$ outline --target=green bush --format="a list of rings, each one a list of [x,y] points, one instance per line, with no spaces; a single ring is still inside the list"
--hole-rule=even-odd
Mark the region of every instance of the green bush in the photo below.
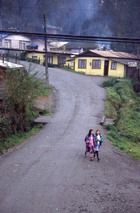
[[[138,93],[139,91],[140,93],[140,82],[136,81],[133,82],[134,91]]]
[[[105,106],[105,110],[106,108],[105,112],[105,116],[109,118],[116,119],[117,119],[117,114],[116,109],[112,106],[110,102],[106,101]]]
[[[113,131],[117,133],[117,129],[112,125],[111,124],[107,124],[106,126],[105,124],[105,128],[110,131]]]
[[[139,136],[135,135],[126,134],[125,137],[127,139],[132,142],[137,143],[139,142],[140,138]]]
[[[33,120],[37,115],[34,109],[33,104],[34,99],[40,95],[42,90],[43,86],[41,82],[35,78],[35,74],[32,76],[28,75],[25,71],[21,69],[22,70],[7,70],[6,73],[5,83],[6,85],[6,90],[3,91],[4,103],[6,107],[6,113],[8,113],[10,117],[9,118],[12,124],[12,130],[15,134],[18,131],[28,131]]]
[[[40,60],[39,59],[27,58],[25,59],[29,62],[31,62],[36,64],[40,64]]]
[[[109,79],[103,82],[103,87],[113,87],[117,82],[117,78],[110,77]]]
[[[21,60],[25,61],[27,58],[26,57],[26,53],[25,52],[21,52],[19,56],[19,60]]]
[[[48,67],[51,67],[54,68],[58,66],[56,64],[48,63]],[[43,66],[45,66],[45,60],[43,63]]]
[[[109,88],[111,87],[107,88],[106,87],[107,95],[107,100],[117,111],[119,109],[122,102],[120,96],[119,96],[114,88]]]
[[[117,140],[117,144],[119,142],[122,142],[122,140],[120,136],[121,135],[116,134],[118,133],[114,131],[109,131],[108,134],[109,137],[111,137],[113,143],[115,141],[116,142]]]
[[[0,140],[2,140],[2,139],[7,137],[11,134],[13,133],[12,126],[12,121],[8,118],[1,118],[0,121]]]
[[[48,107],[48,109],[44,109],[42,112],[42,114],[46,116],[50,116],[51,115],[51,111]]]
[[[123,89],[123,85],[122,82],[119,82],[115,84],[113,88],[118,92],[122,89]]]

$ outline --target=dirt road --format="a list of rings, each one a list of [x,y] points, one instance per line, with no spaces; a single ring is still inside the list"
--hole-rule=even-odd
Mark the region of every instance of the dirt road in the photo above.
[[[118,213],[140,213],[140,166],[139,162],[132,159],[125,154],[114,147],[110,143],[106,138],[106,132],[99,124],[99,117],[101,117],[104,111],[105,92],[101,85],[104,79],[100,77],[94,77],[79,75],[57,69],[50,69],[50,83],[55,87],[58,92],[57,97],[57,105],[56,112],[50,122],[40,132],[33,136],[22,145],[21,145],[13,152],[0,158],[0,213],[53,213],[57,212],[62,213]],[[100,155],[101,161],[97,162],[96,160],[92,162],[89,161],[89,156],[84,157],[84,138],[90,128],[96,129],[100,129],[104,136],[105,140],[103,146],[100,151]],[[37,69],[42,69],[39,65]]]

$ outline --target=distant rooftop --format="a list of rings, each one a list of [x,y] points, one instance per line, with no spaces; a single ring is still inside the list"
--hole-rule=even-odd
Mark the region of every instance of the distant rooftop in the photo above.
[[[63,46],[69,42],[60,42],[54,41],[49,43],[53,46],[51,47],[58,48],[59,48]]]
[[[63,28],[54,26],[50,25],[47,25],[47,28],[55,29],[62,30],[62,29]]]
[[[95,48],[97,45],[93,42],[82,42],[76,41],[78,42],[69,42],[66,44],[66,48],[71,49],[82,49],[80,48],[88,49]]]

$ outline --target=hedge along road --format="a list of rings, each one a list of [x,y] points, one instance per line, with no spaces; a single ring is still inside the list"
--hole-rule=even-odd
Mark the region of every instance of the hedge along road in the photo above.
[[[101,86],[104,78],[100,77],[86,76],[76,74],[58,69],[49,68],[50,82],[57,90],[57,102],[56,111],[49,123],[39,132],[33,136],[15,150],[7,155],[0,157],[0,213],[53,213],[57,212],[62,213],[68,213],[72,212],[77,213],[83,212],[112,213],[120,213],[124,212],[131,213],[136,213],[140,212],[140,198],[139,194],[140,186],[140,167],[139,162],[134,160],[110,144],[106,137],[106,132],[99,124],[99,118],[103,115],[104,109],[105,91]],[[89,161],[89,156],[84,157],[84,153],[85,145],[84,138],[90,128],[96,129],[100,129],[104,136],[105,140],[100,152],[101,159],[98,163],[95,159],[93,162]],[[39,65],[35,67],[40,70],[45,69]]]

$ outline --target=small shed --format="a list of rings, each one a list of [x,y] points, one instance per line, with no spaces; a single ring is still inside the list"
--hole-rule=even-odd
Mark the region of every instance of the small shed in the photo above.
[[[124,65],[124,75],[130,78],[136,79],[140,79],[140,70],[138,66],[139,62],[139,60],[122,59],[121,59],[112,59],[116,62]]]

